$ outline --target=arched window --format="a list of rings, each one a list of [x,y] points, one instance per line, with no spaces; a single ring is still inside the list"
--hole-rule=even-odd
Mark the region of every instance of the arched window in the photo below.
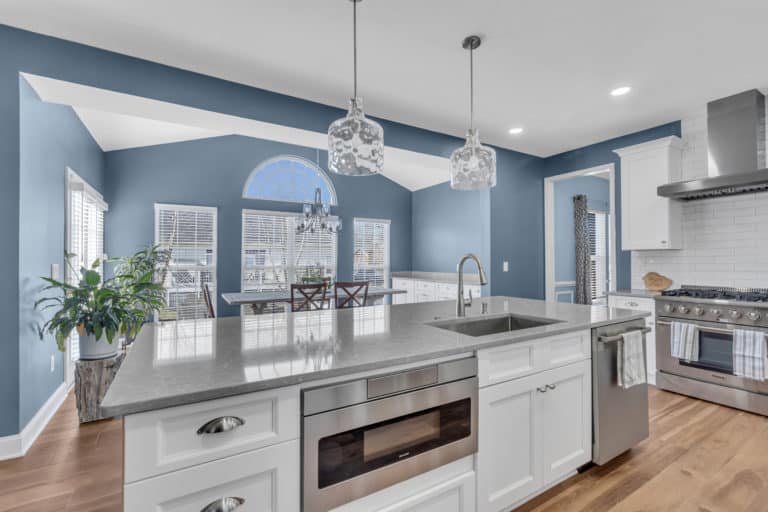
[[[300,203],[313,203],[316,187],[321,190],[323,203],[337,206],[337,197],[332,182],[321,168],[311,161],[295,156],[279,156],[265,161],[255,168],[246,181],[243,192],[243,198]]]

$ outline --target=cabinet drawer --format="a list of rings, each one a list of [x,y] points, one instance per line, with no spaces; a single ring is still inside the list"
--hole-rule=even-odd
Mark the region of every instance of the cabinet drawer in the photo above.
[[[209,506],[227,498],[243,506],[237,510],[268,510],[278,512],[299,512],[300,502],[299,465],[299,440],[295,440],[200,465],[130,484],[124,487],[124,511],[183,512],[194,512],[203,511]],[[217,508],[210,510],[235,510],[230,508]]]
[[[450,283],[436,283],[435,287],[438,294],[446,294],[455,296],[457,292],[457,285]]]
[[[483,387],[525,376],[539,370],[542,366],[540,359],[541,354],[532,343],[515,343],[477,352],[479,386]]]
[[[553,337],[539,347],[542,351],[543,369],[553,368],[580,361],[591,357],[591,332],[588,330],[584,330]]]
[[[609,298],[609,307],[614,308],[628,309],[654,312],[655,300],[648,298],[644,298],[612,295]]]
[[[299,387],[290,387],[256,393],[252,393],[194,404],[126,416],[124,421],[125,443],[125,482],[131,482],[289,440],[299,438]],[[197,433],[200,428],[213,420],[226,417],[239,418],[245,423],[228,431],[216,433]]]
[[[435,293],[436,288],[436,284],[434,282],[422,281],[414,281],[414,289],[417,293],[422,292]]]

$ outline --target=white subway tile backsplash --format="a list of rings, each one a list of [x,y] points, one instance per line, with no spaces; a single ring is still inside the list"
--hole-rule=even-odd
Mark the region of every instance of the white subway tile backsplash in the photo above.
[[[746,287],[768,287],[768,192],[734,196],[728,196],[688,202],[683,204],[683,246],[682,250],[658,251],[633,251],[632,256],[632,286],[643,288],[642,275],[653,270],[674,279],[676,287],[683,284]],[[682,172],[684,180],[707,176],[706,109],[702,108],[682,120],[682,137],[683,141]]]

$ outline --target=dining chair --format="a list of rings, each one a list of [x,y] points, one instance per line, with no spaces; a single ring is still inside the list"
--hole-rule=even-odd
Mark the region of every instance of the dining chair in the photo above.
[[[334,304],[337,309],[366,306],[368,295],[369,285],[369,281],[359,281],[357,282],[336,282],[334,290]],[[342,292],[341,296],[339,293],[340,289]]]
[[[317,283],[313,284],[291,284],[291,311],[311,311],[324,309],[326,300],[327,288],[327,283]]]
[[[215,318],[215,310],[213,306],[213,300],[211,292],[209,283],[202,283],[202,293],[206,308],[206,312],[207,318]]]

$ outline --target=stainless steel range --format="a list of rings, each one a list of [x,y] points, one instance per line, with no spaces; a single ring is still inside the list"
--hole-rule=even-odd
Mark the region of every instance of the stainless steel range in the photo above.
[[[741,328],[768,332],[768,289],[744,289],[683,286],[683,288],[664,292],[656,301],[657,387],[768,416],[768,383],[733,375],[733,330]],[[673,321],[692,323],[697,326],[699,334],[699,360],[690,362],[671,357],[671,325]]]

